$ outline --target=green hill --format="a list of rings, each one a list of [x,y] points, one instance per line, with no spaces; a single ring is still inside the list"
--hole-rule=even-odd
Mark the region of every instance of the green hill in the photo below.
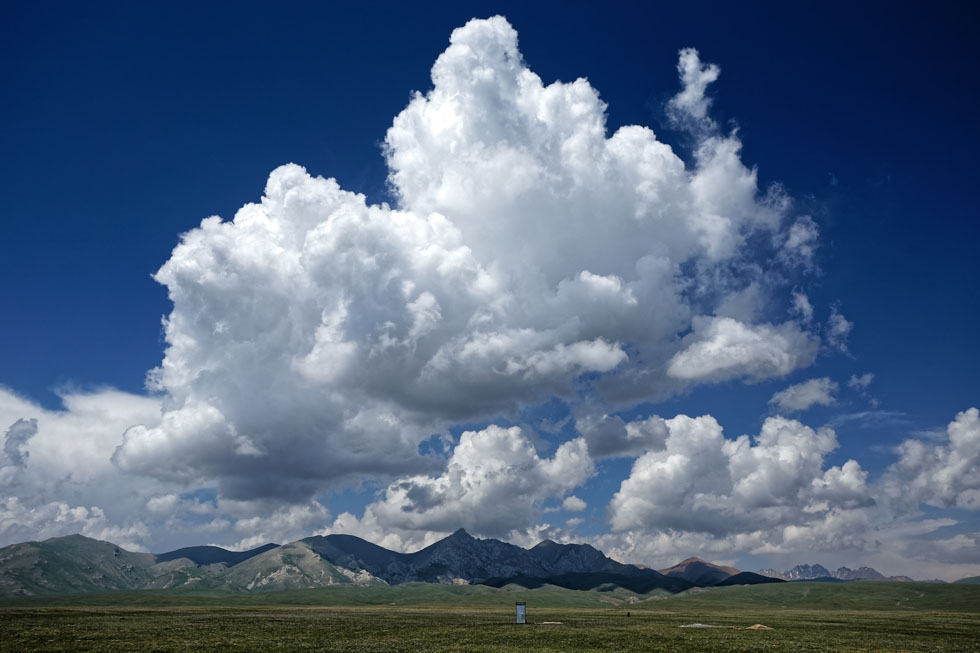
[[[306,541],[300,541],[273,548],[237,564],[222,575],[222,580],[250,591],[274,591],[304,589],[326,586],[354,584],[359,585],[386,585],[383,581],[364,571],[355,572],[335,566],[316,553]]]
[[[137,588],[148,582],[153,577],[147,569],[156,562],[153,555],[126,551],[111,543],[95,540],[78,535],[72,535],[39,542],[25,542],[0,549],[0,595],[11,594],[72,593]]]
[[[968,577],[955,581],[955,584],[980,584],[980,576],[975,576],[971,577]]]
[[[911,610],[967,612],[980,612],[980,587],[968,585],[870,581],[857,581],[846,583],[816,583],[802,582],[696,589],[665,599],[668,605],[662,600],[645,601],[637,606],[659,609],[681,609],[702,608],[706,609],[733,608],[778,610],[779,609],[869,611]]]
[[[171,590],[182,588],[191,591],[273,591],[302,589],[336,585],[368,585],[385,583],[366,572],[339,568],[312,551],[308,542],[297,542],[281,546],[268,545],[244,552],[232,552],[216,547],[191,547],[160,555],[130,552],[111,543],[75,535],[36,542],[27,542],[0,548],[0,596],[25,596],[117,590]]]

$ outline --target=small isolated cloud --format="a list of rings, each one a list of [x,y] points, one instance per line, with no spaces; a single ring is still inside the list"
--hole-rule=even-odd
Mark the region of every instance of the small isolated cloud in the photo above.
[[[774,394],[768,403],[781,412],[794,412],[803,411],[815,405],[831,406],[836,402],[834,395],[839,388],[838,384],[827,377],[810,380],[790,386],[783,390]]]
[[[805,270],[813,270],[815,266],[814,261],[819,240],[819,230],[815,221],[809,216],[801,216],[796,220],[785,234],[782,243],[782,248],[778,256],[790,266],[799,267]]]
[[[847,340],[853,328],[854,324],[846,319],[843,315],[839,313],[837,307],[833,307],[826,326],[826,332],[827,342],[829,346],[842,352],[847,354]]]
[[[587,503],[583,500],[573,495],[571,495],[562,501],[562,507],[565,511],[572,512],[583,512],[587,507]]]
[[[878,400],[869,393],[869,388],[874,379],[874,374],[869,372],[859,375],[852,375],[848,381],[848,387],[854,390],[869,403],[872,408],[877,408],[879,404]]]
[[[846,424],[855,424],[863,428],[877,428],[891,426],[907,426],[909,422],[907,413],[900,411],[872,410],[839,415],[835,417],[830,421],[830,426],[839,427]]]
[[[852,375],[848,381],[848,387],[857,390],[862,391],[868,389],[874,378],[874,374],[870,372],[859,375]]]
[[[808,324],[812,321],[814,309],[806,294],[800,291],[794,291],[791,296],[792,302],[792,311],[797,315],[803,323]]]
[[[721,71],[716,64],[702,64],[698,51],[693,48],[686,48],[679,51],[679,58],[677,69],[681,79],[682,90],[668,102],[668,115],[675,124],[684,127],[710,126],[714,124],[707,115],[712,100],[706,96],[707,87],[718,79]]]

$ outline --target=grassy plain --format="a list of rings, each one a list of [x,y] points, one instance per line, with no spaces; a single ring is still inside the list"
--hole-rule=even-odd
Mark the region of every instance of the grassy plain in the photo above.
[[[668,599],[654,599],[632,604],[601,602],[603,592],[541,591],[485,591],[481,588],[434,586],[402,589],[402,596],[372,590],[357,594],[328,589],[241,596],[205,596],[159,592],[110,593],[6,602],[0,609],[0,651],[222,651],[245,650],[304,651],[559,651],[582,650],[651,651],[825,651],[980,651],[980,588],[889,583],[815,584],[717,588]],[[513,601],[528,601],[528,626],[513,625]],[[716,628],[680,628],[691,623],[710,624]],[[759,622],[773,630],[747,630]]]

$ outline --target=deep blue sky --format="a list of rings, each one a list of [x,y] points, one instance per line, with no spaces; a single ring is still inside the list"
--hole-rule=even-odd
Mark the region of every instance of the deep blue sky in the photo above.
[[[646,124],[683,152],[684,136],[667,129],[663,105],[677,87],[676,52],[690,45],[723,70],[711,91],[716,119],[737,121],[744,144],[743,161],[759,167],[761,186],[779,181],[822,227],[821,277],[807,289],[822,321],[833,302],[855,326],[847,354],[822,356],[814,366],[785,379],[748,387],[735,383],[705,388],[650,409],[663,415],[712,413],[731,435],[757,431],[771,393],[792,382],[826,374],[844,383],[850,374],[875,373],[871,392],[892,416],[882,424],[847,422],[837,429],[843,446],[834,463],[862,450],[862,464],[872,469],[892,462],[882,449],[918,430],[945,425],[955,413],[979,402],[980,302],[976,157],[980,144],[976,3],[662,3],[496,3],[320,3],[272,8],[268,3],[92,3],[6,3],[0,11],[3,102],[0,106],[3,202],[0,247],[0,383],[50,408],[58,407],[58,388],[110,386],[141,393],[145,373],[162,358],[161,318],[170,308],[163,288],[150,279],[183,233],[214,213],[229,219],[244,202],[258,199],[270,169],[292,161],[379,202],[389,200],[380,145],[393,116],[405,106],[413,90],[428,90],[430,65],[447,44],[450,31],[474,17],[504,14],[519,32],[524,58],[546,83],[586,76],[609,105],[609,132],[624,124]],[[844,392],[839,406],[819,412],[811,423],[869,407]]]

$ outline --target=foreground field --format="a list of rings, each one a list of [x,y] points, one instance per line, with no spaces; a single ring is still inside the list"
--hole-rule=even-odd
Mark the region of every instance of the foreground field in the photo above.
[[[847,612],[784,610],[771,612],[747,610],[633,611],[628,618],[624,609],[530,609],[530,625],[514,626],[511,608],[304,607],[230,608],[204,607],[137,608],[103,607],[94,609],[72,608],[16,608],[3,610],[0,623],[0,651],[230,651],[237,650],[328,651],[529,651],[609,650],[624,651],[842,650],[851,651],[971,651],[980,649],[980,620],[974,614],[933,612],[875,611]],[[680,628],[699,621],[718,628]],[[761,622],[774,630],[749,630],[747,627]]]
[[[980,651],[980,587],[914,583],[788,584],[710,589],[674,596],[629,597],[615,592],[580,592],[550,588],[531,590],[417,584],[385,588],[343,588],[255,594],[187,593],[167,591],[121,592],[11,600],[0,603],[0,651],[222,651],[245,650],[310,651],[538,651],[601,650],[632,651],[785,651]],[[513,625],[514,601],[527,601],[529,625]],[[714,628],[682,628],[697,622]],[[747,628],[762,623],[772,630]]]

